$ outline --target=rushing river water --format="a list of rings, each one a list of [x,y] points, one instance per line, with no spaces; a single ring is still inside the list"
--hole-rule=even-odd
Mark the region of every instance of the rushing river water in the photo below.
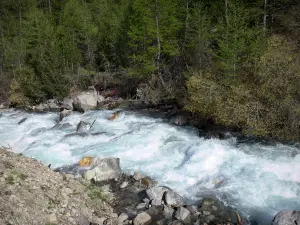
[[[269,224],[274,215],[281,210],[290,209],[300,210],[300,153],[299,149],[280,144],[268,146],[257,143],[238,143],[234,138],[227,140],[212,139],[208,140],[199,137],[195,129],[174,126],[161,119],[148,117],[130,112],[123,112],[120,117],[112,121],[106,120],[113,111],[96,111],[83,114],[75,113],[58,123],[58,113],[32,114],[12,110],[1,114],[0,119],[0,143],[4,146],[11,146],[14,151],[39,160],[54,167],[75,163],[84,156],[113,157],[120,157],[122,169],[129,172],[139,171],[152,177],[161,183],[172,188],[190,200],[196,200],[206,195],[214,195],[229,205],[237,208],[252,221],[256,221],[259,224]],[[77,125],[81,120],[95,122],[88,135],[75,135]],[[24,122],[18,124],[23,118],[27,118]]]

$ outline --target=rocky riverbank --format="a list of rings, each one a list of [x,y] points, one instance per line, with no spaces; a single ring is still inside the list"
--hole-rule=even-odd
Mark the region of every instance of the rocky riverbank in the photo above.
[[[144,225],[149,224],[170,225],[192,224],[196,225],[215,224],[233,224],[240,225],[249,223],[236,209],[226,206],[215,198],[205,198],[193,205],[186,205],[184,198],[168,187],[160,186],[151,178],[137,172],[132,175],[122,173],[120,166],[120,160],[116,158],[101,159],[85,158],[77,164],[62,167],[54,170],[31,158],[27,158],[20,154],[13,153],[7,149],[1,148],[0,153],[0,224],[53,224],[75,224],[79,225],[100,224],[107,224],[114,225],[125,224]],[[274,220],[272,225],[297,225],[300,221],[300,212],[293,211],[279,213]]]

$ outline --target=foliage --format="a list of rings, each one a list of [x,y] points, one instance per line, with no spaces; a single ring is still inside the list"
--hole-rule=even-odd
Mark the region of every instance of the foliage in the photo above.
[[[72,89],[84,89],[93,84],[102,88],[118,88],[124,96],[137,96],[135,89],[139,88],[141,98],[146,102],[155,103],[164,98],[176,98],[185,103],[187,109],[198,112],[204,117],[215,117],[217,122],[226,125],[243,127],[244,132],[261,136],[269,136],[285,139],[299,139],[299,95],[298,91],[299,77],[299,22],[298,15],[300,3],[289,0],[270,1],[265,8],[264,1],[222,0],[211,1],[205,0],[72,0],[59,1],[13,0],[0,2],[0,98],[4,98],[8,89],[13,106],[25,106],[29,104],[36,104],[49,98],[63,98]]]

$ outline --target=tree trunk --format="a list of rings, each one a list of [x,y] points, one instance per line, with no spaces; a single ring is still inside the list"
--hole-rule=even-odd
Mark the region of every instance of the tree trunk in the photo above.
[[[158,0],[155,0],[155,12],[156,30],[157,48],[156,68],[158,73],[159,78],[163,87],[166,88],[166,86],[163,78],[161,72],[160,64],[161,58],[161,49],[160,32],[159,22],[158,5]]]
[[[51,0],[48,0],[48,6],[50,15],[52,12]]]
[[[183,44],[182,49],[185,49],[185,47],[187,39],[188,26],[189,18],[189,0],[186,0],[186,10],[185,25],[185,31],[184,40]]]
[[[267,15],[268,17],[267,12],[267,4],[268,4],[267,0],[265,0],[264,3],[264,11],[263,24],[263,28],[264,36],[266,36],[267,28]]]

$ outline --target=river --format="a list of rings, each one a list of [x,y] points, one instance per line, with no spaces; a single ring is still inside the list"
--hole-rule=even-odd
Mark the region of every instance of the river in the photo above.
[[[161,184],[171,187],[190,201],[195,201],[204,196],[216,196],[225,203],[238,209],[252,222],[260,225],[269,224],[276,213],[282,210],[300,210],[300,152],[298,148],[282,144],[266,145],[258,143],[240,143],[234,138],[223,140],[202,138],[194,128],[175,126],[162,119],[149,117],[133,112],[122,112],[119,118],[112,121],[107,120],[113,111],[93,111],[83,114],[73,113],[61,122],[57,113],[36,114],[13,110],[9,110],[0,116],[0,142],[2,146],[10,146],[14,151],[39,160],[46,164],[52,164],[52,168],[64,165],[75,163],[84,156],[117,157],[121,158],[121,166],[123,170],[128,172],[139,171],[154,178]],[[87,135],[76,135],[76,126],[82,120],[95,123]],[[23,118],[27,118],[24,122],[18,124]]]

